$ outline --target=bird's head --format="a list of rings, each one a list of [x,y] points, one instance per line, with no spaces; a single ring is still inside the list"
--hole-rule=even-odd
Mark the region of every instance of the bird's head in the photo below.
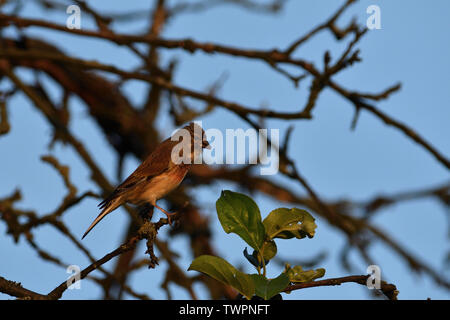
[[[204,149],[211,149],[211,147],[207,139],[205,132],[200,125],[197,124],[193,122],[192,122],[187,126],[183,128],[187,130],[188,130],[194,143],[194,145],[200,145]]]

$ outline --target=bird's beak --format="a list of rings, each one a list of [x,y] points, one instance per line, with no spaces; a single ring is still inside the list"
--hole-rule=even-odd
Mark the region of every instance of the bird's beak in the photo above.
[[[202,147],[206,149],[211,149],[211,146],[207,140],[203,140]]]

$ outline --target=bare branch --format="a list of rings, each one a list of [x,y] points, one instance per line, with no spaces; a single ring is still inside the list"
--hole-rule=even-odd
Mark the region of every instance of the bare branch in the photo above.
[[[296,290],[314,287],[325,286],[333,286],[340,285],[344,283],[355,283],[366,286],[367,284],[367,279],[371,276],[367,275],[361,275],[357,276],[349,276],[338,278],[332,278],[328,279],[309,282],[296,284],[288,286],[284,291],[289,292]],[[382,281],[380,282],[381,287],[380,290],[389,300],[397,300],[397,296],[399,292],[395,285]]]

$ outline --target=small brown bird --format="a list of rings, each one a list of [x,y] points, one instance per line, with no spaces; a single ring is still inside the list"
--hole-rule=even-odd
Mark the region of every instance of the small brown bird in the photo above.
[[[129,203],[137,205],[150,204],[157,208],[167,215],[170,224],[171,223],[170,216],[176,213],[170,213],[157,205],[156,201],[164,197],[178,186],[183,180],[195,158],[201,153],[203,148],[211,149],[206,137],[205,132],[198,124],[190,123],[189,125],[177,131],[173,137],[182,137],[181,143],[178,138],[173,141],[171,137],[160,143],[141,165],[104,200],[99,205],[101,212],[83,235],[82,239],[88,234],[93,227],[103,219],[106,215],[125,203]]]

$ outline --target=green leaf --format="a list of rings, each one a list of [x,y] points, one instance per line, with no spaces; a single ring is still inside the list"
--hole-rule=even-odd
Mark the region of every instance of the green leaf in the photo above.
[[[270,260],[276,255],[277,251],[277,247],[275,241],[271,240],[272,241],[267,241],[263,243],[262,250],[263,252],[263,256],[267,264],[269,260]]]
[[[250,276],[238,270],[225,260],[215,256],[203,255],[196,258],[191,264],[188,270],[194,270],[205,274],[223,283],[231,286],[248,299],[250,299],[254,295],[255,289],[254,284]]]
[[[294,266],[292,269],[287,263],[285,271],[289,278],[291,282],[299,283],[308,282],[315,280],[315,279],[323,277],[325,274],[325,269],[323,268],[319,268],[315,270],[311,270],[303,271],[302,267],[300,266]]]
[[[261,215],[258,207],[252,199],[245,195],[226,190],[222,192],[221,197],[217,200],[216,205],[219,220],[223,228],[226,233],[235,233],[238,235],[255,250],[259,250],[264,242],[265,233],[264,226],[261,220]]]
[[[282,291],[287,287],[290,281],[288,276],[284,272],[276,278],[272,279],[268,279],[262,275],[254,274],[250,275],[254,283],[255,287],[255,294],[263,299],[268,300]]]
[[[286,208],[280,208],[272,211],[263,221],[267,236],[271,239],[278,238],[285,239],[296,238],[301,239],[307,236],[307,237],[311,238],[314,236],[316,227],[315,220],[307,211],[295,208],[290,209]]]

